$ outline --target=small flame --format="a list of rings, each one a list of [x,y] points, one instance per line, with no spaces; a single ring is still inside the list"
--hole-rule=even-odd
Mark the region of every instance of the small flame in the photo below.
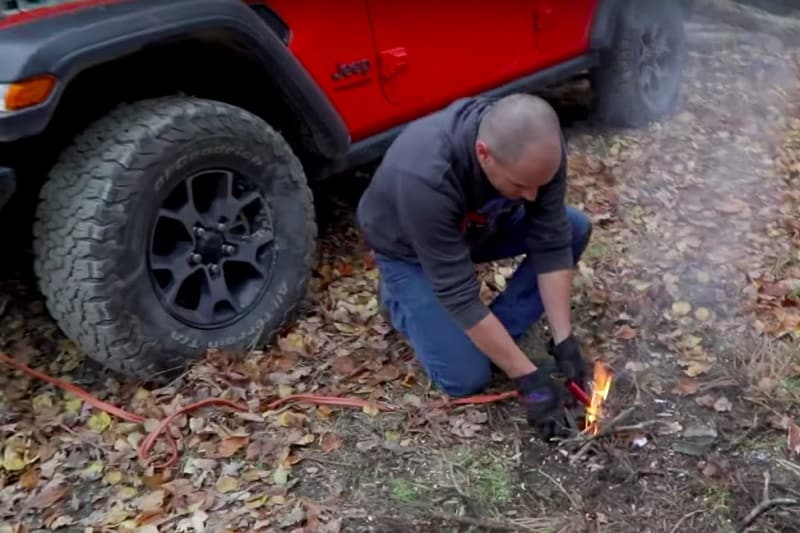
[[[594,436],[599,432],[599,426],[598,422],[602,414],[602,406],[609,393],[613,379],[613,372],[607,365],[600,361],[596,361],[594,367],[594,374],[592,382],[592,392],[590,404],[586,411],[586,429],[590,431]]]

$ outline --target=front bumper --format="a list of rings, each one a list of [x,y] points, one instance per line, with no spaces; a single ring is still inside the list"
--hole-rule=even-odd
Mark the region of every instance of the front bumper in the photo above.
[[[0,167],[0,209],[1,211],[13,194],[16,188],[16,174],[13,169],[6,167]]]

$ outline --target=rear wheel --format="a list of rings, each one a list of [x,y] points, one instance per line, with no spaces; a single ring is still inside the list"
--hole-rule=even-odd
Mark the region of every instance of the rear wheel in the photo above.
[[[271,338],[290,316],[305,294],[313,260],[316,232],[311,194],[300,163],[282,137],[260,118],[230,105],[197,99],[172,97],[140,102],[118,109],[89,128],[62,156],[42,190],[35,228],[35,269],[49,309],[65,333],[101,364],[135,378],[147,379],[177,371],[212,348],[238,351]]]
[[[679,101],[686,50],[686,42],[682,9],[674,3],[657,0],[638,0],[625,3],[621,9],[614,38],[610,48],[601,54],[601,62],[592,73],[593,83],[597,98],[598,116],[606,123],[616,126],[640,126],[652,121],[664,118],[673,113]]]

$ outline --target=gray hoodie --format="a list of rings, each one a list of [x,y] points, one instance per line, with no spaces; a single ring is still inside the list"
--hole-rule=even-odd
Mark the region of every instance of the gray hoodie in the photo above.
[[[540,189],[534,202],[506,199],[490,184],[478,162],[474,149],[480,119],[494,100],[482,98],[466,98],[458,100],[439,112],[410,123],[390,146],[357,208],[357,221],[367,243],[377,254],[421,265],[441,303],[461,327],[468,330],[489,313],[479,296],[480,285],[475,273],[473,253],[480,243],[494,235],[501,219],[515,214],[527,217],[530,229],[526,239],[528,253],[538,274],[572,268],[571,231],[565,208],[566,178],[566,150],[562,151],[562,164],[554,178]]]

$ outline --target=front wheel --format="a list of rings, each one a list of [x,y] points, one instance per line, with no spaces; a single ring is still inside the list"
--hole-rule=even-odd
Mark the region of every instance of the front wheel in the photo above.
[[[317,232],[311,194],[301,165],[284,139],[263,120],[239,108],[217,102],[183,97],[166,97],[119,108],[90,127],[65,151],[43,188],[35,226],[35,270],[49,310],[65,333],[93,358],[113,370],[145,380],[180,370],[211,348],[238,351],[270,338],[283,326],[305,294],[313,262]]]
[[[680,97],[686,51],[686,41],[682,9],[676,3],[660,0],[638,0],[623,3],[617,23],[615,35],[609,49],[602,52],[600,64],[592,71],[593,86],[596,94],[598,115],[602,121],[612,126],[635,127],[667,117],[675,111]]]

